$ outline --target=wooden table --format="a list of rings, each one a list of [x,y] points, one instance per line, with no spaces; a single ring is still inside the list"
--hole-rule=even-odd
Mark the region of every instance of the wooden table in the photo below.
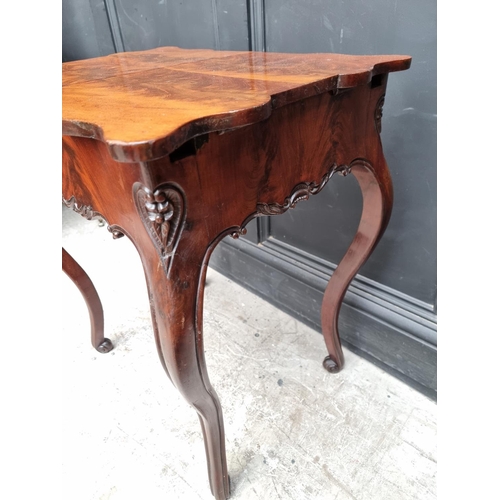
[[[161,362],[171,381],[198,413],[205,442],[211,492],[219,500],[230,496],[221,405],[207,375],[202,338],[204,284],[209,257],[222,237],[245,234],[245,226],[253,217],[281,214],[320,191],[334,174],[354,174],[363,193],[363,209],[358,231],[327,287],[322,306],[322,327],[328,353],[323,365],[330,373],[339,371],[344,363],[338,328],[339,310],[348,285],[374,249],[388,223],[392,206],[392,187],[379,136],[388,73],[408,69],[412,60],[406,56],[353,56],[333,54],[289,54],[192,50],[167,47],[147,51],[116,54],[99,58],[63,64],[63,198],[66,204],[87,218],[104,217],[114,238],[127,235],[139,251],[148,287],[155,338]],[[63,268],[82,291],[91,314],[93,346],[102,353],[114,348],[104,336],[102,307],[91,281],[78,264],[63,249]]]

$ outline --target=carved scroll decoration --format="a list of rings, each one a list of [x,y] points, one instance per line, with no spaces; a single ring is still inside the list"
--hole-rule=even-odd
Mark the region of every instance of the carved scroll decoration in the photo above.
[[[73,209],[77,213],[89,220],[98,218],[106,222],[108,231],[112,234],[114,240],[124,236],[124,232],[119,226],[115,225],[109,225],[106,220],[104,216],[100,213],[96,211],[89,205],[80,205],[73,195],[68,201],[63,196],[62,200],[66,207]],[[105,225],[100,223],[100,226]]]
[[[292,190],[291,194],[286,198],[282,204],[276,203],[266,204],[268,203],[257,203],[256,211],[245,219],[241,225],[233,228],[229,234],[236,239],[247,232],[245,226],[254,218],[258,216],[271,215],[277,215],[285,213],[289,209],[294,208],[299,201],[306,200],[312,195],[318,194],[334,174],[338,173],[344,176],[348,175],[351,171],[352,165],[360,160],[355,160],[349,165],[340,165],[334,164],[329,170],[321,179],[319,183],[311,182],[305,182],[297,184]]]
[[[178,187],[168,183],[160,185],[153,191],[145,186],[135,182],[133,190],[134,198],[137,210],[155,246],[164,267],[167,277],[171,268],[172,260],[184,226],[186,214],[186,207],[184,194]]]
[[[382,127],[383,106],[385,102],[385,95],[382,95],[379,99],[376,106],[375,111],[375,119],[376,129],[379,134],[381,133]]]
[[[62,198],[63,203],[69,208],[74,209],[72,210],[84,217],[88,220],[91,220],[95,218],[100,218],[105,219],[99,212],[93,210],[92,206],[80,205],[73,195],[69,200]]]
[[[247,234],[247,229],[243,227],[239,227],[239,228],[230,233],[230,235],[233,239],[237,239],[241,236]]]
[[[301,183],[294,187],[291,194],[285,200],[283,204],[274,203],[270,204],[262,203],[257,203],[257,215],[276,215],[281,214],[292,208],[294,208],[299,201],[306,200],[312,195],[318,194],[323,189],[326,184],[335,173],[339,173],[344,176],[350,173],[352,166],[344,165],[337,166],[335,163],[318,183],[313,182]]]

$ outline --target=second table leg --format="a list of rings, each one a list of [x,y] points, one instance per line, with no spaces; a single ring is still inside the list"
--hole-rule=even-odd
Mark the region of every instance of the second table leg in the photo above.
[[[363,209],[358,229],[349,248],[333,274],[326,288],[322,304],[321,317],[323,334],[329,355],[324,359],[323,366],[331,373],[338,373],[344,367],[344,360],[338,328],[339,313],[342,302],[348,287],[354,277],[373,251],[381,237],[389,221],[392,209],[392,184],[390,174],[381,152],[378,161],[374,166],[362,158],[351,163],[351,172],[356,178],[362,191],[363,201]]]

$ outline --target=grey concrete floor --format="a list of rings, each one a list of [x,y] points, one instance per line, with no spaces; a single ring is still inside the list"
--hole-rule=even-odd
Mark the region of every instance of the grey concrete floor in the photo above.
[[[347,350],[345,370],[331,376],[321,367],[326,351],[321,335],[210,269],[205,299],[204,332],[208,371],[224,410],[228,466],[232,484],[232,499],[355,500],[428,500],[436,498],[436,403]],[[91,348],[88,312],[77,288],[62,274],[64,347],[63,477],[65,497],[74,500],[140,500],[211,499],[202,436],[195,411],[180,397],[161,368],[155,348],[144,276],[136,250],[128,239],[114,240],[105,228],[63,208],[63,245],[87,271],[99,292],[104,307],[106,335],[116,346],[111,353],[102,355]]]

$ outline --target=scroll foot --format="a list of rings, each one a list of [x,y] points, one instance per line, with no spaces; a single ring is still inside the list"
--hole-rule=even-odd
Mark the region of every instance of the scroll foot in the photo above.
[[[337,363],[330,358],[330,356],[326,356],[323,362],[323,367],[330,373],[337,373],[341,371],[341,367],[338,366]]]
[[[112,343],[109,339],[105,338],[104,339],[98,346],[97,349],[98,352],[103,353],[107,353],[111,351],[114,347]]]

